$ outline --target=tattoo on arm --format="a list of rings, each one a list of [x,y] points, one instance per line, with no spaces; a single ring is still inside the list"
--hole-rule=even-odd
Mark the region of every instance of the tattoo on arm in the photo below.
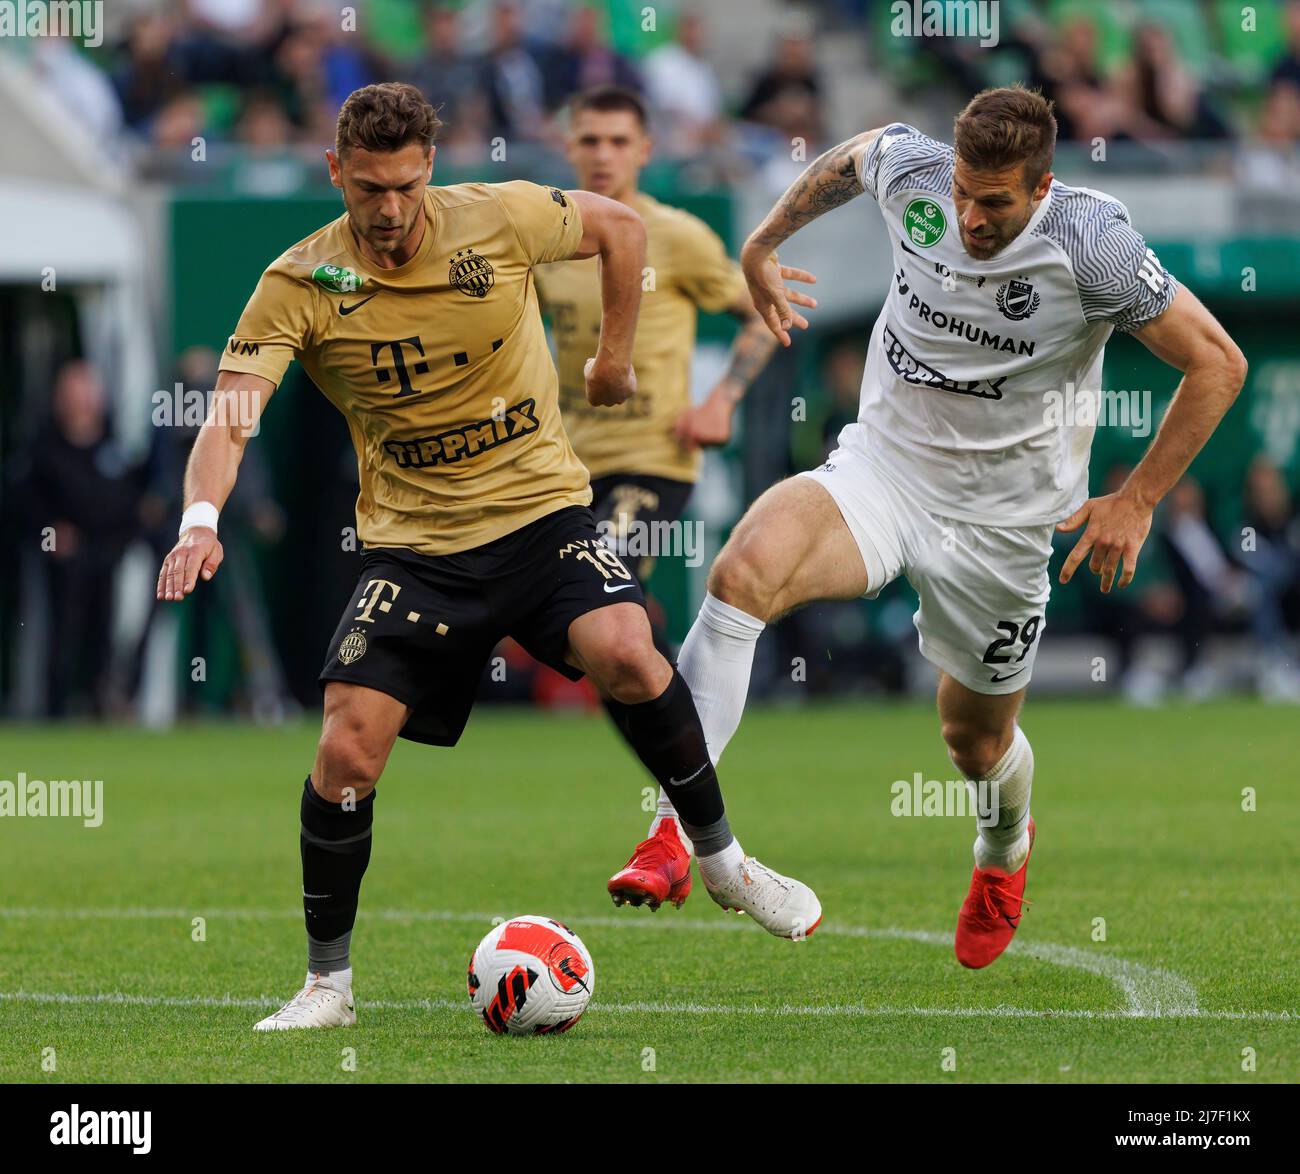
[[[857,174],[856,162],[852,152],[859,139],[851,139],[829,150],[814,161],[786,192],[752,236],[751,242],[764,248],[775,248],[800,228],[828,211],[849,201],[864,191]]]
[[[736,382],[741,389],[747,389],[768,362],[778,342],[760,318],[751,315],[733,342],[726,378]]]

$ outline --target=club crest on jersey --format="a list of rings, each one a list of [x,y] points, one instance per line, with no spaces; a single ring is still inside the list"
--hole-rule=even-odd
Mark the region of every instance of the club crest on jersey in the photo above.
[[[494,284],[494,270],[486,258],[473,252],[472,247],[457,252],[450,262],[449,278],[451,285],[468,296],[481,299],[485,297]]]
[[[1018,279],[1011,279],[998,288],[995,298],[996,304],[1000,312],[1009,320],[1019,321],[1029,318],[1039,307],[1041,298],[1034,290],[1032,284]]]
[[[353,293],[361,289],[365,280],[352,269],[328,264],[317,266],[311,275],[313,281],[332,292],[344,294]]]
[[[345,636],[341,642],[337,655],[339,660],[345,665],[350,665],[364,656],[367,649],[367,643],[365,637],[362,633],[354,631]]]
[[[946,219],[940,207],[934,201],[918,197],[908,204],[903,215],[903,224],[910,241],[919,247],[928,248],[938,243],[946,233]]]

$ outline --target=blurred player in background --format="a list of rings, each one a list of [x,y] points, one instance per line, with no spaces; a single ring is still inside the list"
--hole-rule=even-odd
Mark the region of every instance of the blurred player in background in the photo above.
[[[1018,86],[984,91],[972,99],[955,122],[955,149],[900,122],[860,134],[825,153],[793,184],[746,243],[741,258],[756,307],[783,343],[807,321],[791,307],[774,250],[810,221],[868,191],[881,209],[892,245],[895,276],[870,340],[858,419],[844,428],[826,464],[768,489],[748,510],[711,569],[705,601],[683,647],[680,667],[695,696],[715,763],[740,723],[756,641],[767,623],[810,601],[873,596],[902,573],[920,596],[915,621],[922,654],[939,669],[938,706],[943,737],[957,769],[992,795],[991,824],[981,819],[970,891],[957,919],[955,954],[968,968],[986,967],[1006,948],[1020,921],[1027,866],[1036,828],[1029,815],[1034,753],[1017,720],[1044,625],[1053,531],[1085,530],[1060,572],[1065,583],[1085,557],[1105,592],[1130,583],[1157,504],[1181,478],[1243,386],[1246,364],[1241,351],[1199,300],[1168,273],[1132,226],[1124,204],[1098,191],[1061,184],[1050,172],[1057,135],[1050,101]],[[1049,409],[1052,393],[1092,397],[1100,392],[1104,346],[1114,328],[1130,333],[1184,375],[1150,449],[1115,493],[1088,498],[1088,459],[1095,423],[1074,424]]]
[[[680,517],[700,472],[702,446],[723,445],[730,439],[735,408],[776,347],[776,340],[755,311],[740,267],[727,256],[723,242],[703,221],[684,211],[663,204],[639,190],[639,178],[652,149],[643,99],[630,89],[606,84],[578,94],[571,101],[566,150],[580,188],[596,192],[635,210],[647,226],[646,274],[633,354],[637,393],[616,407],[591,406],[583,390],[583,367],[601,327],[600,275],[596,259],[563,262],[538,270],[538,290],[556,338],[561,407],[569,440],[592,476],[593,513],[619,553],[652,550],[648,535],[663,535]],[[691,888],[689,840],[684,845],[668,798],[662,794],[650,833],[608,885],[617,903],[640,894],[654,908],[666,899],[680,906]],[[702,403],[691,405],[690,378],[699,312],[731,312],[742,324],[732,346],[727,370]],[[655,563],[652,552],[627,560],[643,586]],[[661,631],[656,630],[656,645],[672,658]],[[786,269],[784,277],[805,281],[810,275]]]
[[[180,538],[159,572],[158,597],[178,601],[215,573],[223,556],[216,529],[218,510],[231,493],[250,430],[294,357],[347,420],[359,464],[358,533],[365,547],[358,587],[332,639],[322,673],[324,721],[315,764],[302,789],[300,844],[308,951],[306,984],[283,1008],[256,1024],[259,1031],[354,1024],[350,939],[370,851],[375,786],[396,738],[453,746],[463,731],[490,651],[507,635],[570,679],[590,675],[643,763],[671,792],[697,848],[706,884],[718,905],[744,910],[773,934],[802,937],[821,917],[812,890],[746,859],[730,829],[698,716],[681,675],[655,650],[639,584],[600,538],[590,511],[589,479],[565,437],[533,279],[535,266],[576,257],[601,258],[601,321],[584,368],[586,395],[592,404],[618,404],[633,394],[632,348],[644,261],[644,228],[636,213],[598,194],[549,188],[523,181],[430,187],[438,116],[414,86],[390,83],[357,89],[342,106],[328,167],[348,212],[288,250],[267,268],[225,349],[213,408],[189,457]]]

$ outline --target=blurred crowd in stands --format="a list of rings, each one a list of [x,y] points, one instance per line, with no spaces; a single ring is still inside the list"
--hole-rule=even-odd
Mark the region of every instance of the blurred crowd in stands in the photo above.
[[[514,175],[528,175],[532,160],[560,161],[564,102],[573,92],[605,81],[631,86],[647,95],[654,120],[656,156],[689,185],[741,184],[803,139],[808,153],[868,126],[956,109],[981,87],[1023,79],[1055,99],[1062,144],[1123,143],[1150,156],[1190,143],[1233,148],[1238,176],[1294,194],[1300,173],[1300,0],[1258,5],[1259,30],[1242,29],[1244,6],[1224,0],[1125,0],[1124,4],[1006,0],[999,45],[985,52],[974,39],[892,38],[885,0],[820,0],[771,20],[766,60],[741,65],[717,43],[745,0],[653,5],[621,0],[357,0],[355,32],[340,17],[351,9],[312,0],[122,0],[107,43],[90,51],[51,38],[33,48],[32,59],[48,88],[115,158],[145,177],[176,183],[203,183],[223,154],[241,191],[275,196],[323,180],[319,150],[332,142],[338,106],[359,85],[397,78],[413,81],[441,108],[440,168],[474,173],[504,143]],[[1090,575],[1055,593],[1069,600],[1053,634],[1086,633],[1115,657],[1111,682],[1137,703],[1156,703],[1170,692],[1198,698],[1241,684],[1271,699],[1300,701],[1300,508],[1281,471],[1261,455],[1250,464],[1239,492],[1207,511],[1205,489],[1188,476],[1159,510],[1141,576],[1131,589],[1102,597]],[[173,540],[183,467],[194,429],[154,428],[147,457],[134,463],[118,451],[101,374],[79,359],[56,372],[47,429],[4,474],[14,517],[50,520],[55,540],[33,564],[46,604],[52,651],[43,667],[41,712],[54,716],[121,715],[133,704],[157,607],[128,641],[113,634],[114,598],[127,549],[144,544],[155,567]],[[240,708],[265,718],[289,712],[313,689],[316,645],[287,657],[270,618],[270,586],[260,575],[267,551],[288,540],[262,446],[253,444],[222,520],[227,564],[187,608],[187,645],[202,647],[204,625],[220,622],[233,632]],[[827,661],[808,677],[812,690],[901,689],[914,639],[910,603],[900,583],[874,604],[815,605],[774,630],[755,674],[756,689],[776,692],[792,656],[824,646]],[[863,346],[830,340],[813,377],[822,391],[806,425],[791,429],[788,386],[801,375],[778,358],[769,412],[757,390],[744,410],[762,444],[744,446],[744,501],[790,470],[816,464],[857,409]],[[341,439],[322,512],[346,518],[355,492],[355,466]],[[204,391],[214,386],[216,354],[195,348],[177,358],[177,382]],[[1242,637],[1250,680],[1235,680],[1206,650],[1223,633]],[[869,109],[835,100],[848,63],[877,85]],[[1174,654],[1156,663],[1141,650],[1153,634]],[[1127,470],[1094,470],[1114,487]],[[210,692],[188,686],[183,709]],[[660,17],[653,31],[643,25],[647,9]]]
[[[443,164],[481,165],[500,142],[527,156],[557,154],[559,113],[568,94],[604,81],[644,91],[654,112],[660,160],[692,164],[698,183],[733,182],[800,139],[815,149],[863,127],[831,125],[827,87],[843,84],[844,69],[829,74],[818,63],[828,39],[857,46],[851,65],[890,84],[902,110],[940,92],[952,108],[984,86],[1023,79],[1056,100],[1061,142],[1128,144],[1156,153],[1181,140],[1294,148],[1300,140],[1300,0],[1251,6],[1260,27],[1243,30],[1244,6],[1219,0],[1128,0],[1123,4],[1082,4],[1074,0],[1007,0],[997,45],[985,50],[975,38],[901,38],[890,35],[891,6],[883,0],[827,0],[788,12],[775,27],[767,62],[719,75],[713,41],[745,8],[734,2],[711,11],[685,4],[650,6],[658,19],[647,29],[646,6],[626,0],[360,0],[352,9],[310,0],[135,0],[104,47],[83,53],[54,42],[38,59],[47,81],[111,153],[131,160],[142,173],[173,181],[204,181],[218,169],[196,167],[236,145],[266,165],[241,178],[247,187],[277,190],[319,180],[319,150],[332,141],[335,113],[348,92],[367,83],[397,78],[413,81],[443,110]],[[204,158],[193,159],[195,138],[205,141]],[[341,14],[355,9],[355,29]]]
[[[1106,682],[1136,704],[1157,704],[1171,695],[1197,700],[1240,688],[1272,701],[1300,703],[1300,504],[1276,464],[1256,454],[1229,506],[1230,525],[1212,526],[1203,487],[1189,474],[1163,502],[1142,555],[1142,572],[1130,588],[1102,596],[1090,574],[1053,589],[1053,637],[1084,637],[1090,652],[1108,659]],[[113,638],[117,570],[130,544],[143,544],[154,569],[173,542],[184,463],[197,428],[154,428],[149,453],[137,463],[124,459],[112,436],[103,381],[90,363],[75,359],[57,372],[48,429],[9,476],[16,511],[21,518],[50,520],[50,532],[27,536],[47,554],[33,563],[41,577],[52,644],[42,685],[46,716],[122,716],[130,711],[151,629],[164,606],[151,603],[147,620],[128,642]],[[237,696],[226,701],[266,721],[308,702],[318,648],[310,648],[306,685],[288,680],[268,609],[268,585],[261,578],[259,555],[285,538],[285,516],[273,493],[266,442],[249,445],[221,524],[226,557],[220,574],[190,600],[188,645],[205,648],[207,625],[221,623],[236,651]],[[808,648],[826,649],[826,663],[809,667],[811,692],[902,691],[906,685],[904,666],[915,644],[912,598],[899,582],[874,602],[814,605],[775,627],[755,670],[755,693],[780,695],[793,656],[807,659]],[[840,427],[856,417],[864,349],[856,340],[829,346],[821,367],[823,394],[805,426],[791,425],[791,467],[808,467],[833,447]],[[504,648],[513,672],[499,699],[573,701],[566,683],[550,672],[540,675],[518,649]],[[213,386],[217,355],[194,347],[178,358],[177,379],[187,389]],[[318,508],[347,519],[356,491],[355,466],[341,447],[336,484]],[[355,570],[345,559],[338,583],[312,582],[312,594],[348,596]],[[211,705],[211,691],[190,683],[180,701],[181,710]],[[1118,465],[1105,472],[1100,491],[1114,492],[1130,470]],[[1209,657],[1216,637],[1236,636],[1234,657]],[[1144,654],[1144,640],[1163,636],[1164,658]],[[1074,539],[1062,536],[1053,566],[1058,566]]]

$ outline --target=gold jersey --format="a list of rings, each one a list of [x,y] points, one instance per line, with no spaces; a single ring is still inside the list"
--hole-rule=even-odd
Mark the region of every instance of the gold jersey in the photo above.
[[[546,342],[533,276],[533,266],[573,256],[583,236],[580,212],[562,191],[524,181],[427,187],[424,200],[425,232],[417,254],[399,268],[378,268],[361,256],[346,214],[292,247],[265,271],[228,342],[220,369],[257,374],[278,384],[293,357],[346,418],[359,465],[358,536],[366,547],[405,547],[426,555],[450,554],[489,542],[567,505],[586,505],[592,501],[587,472],[571,450],[558,408],[556,372]]]
[[[574,449],[593,477],[636,473],[692,482],[698,477],[701,454],[684,450],[672,436],[672,424],[690,404],[690,364],[696,336],[697,311],[720,312],[748,295],[740,268],[729,259],[720,238],[697,217],[638,193],[632,202],[647,229],[647,260],[633,355],[638,391],[618,407],[592,407],[586,400],[583,365],[596,352],[601,316],[600,280],[595,258],[546,266],[537,273],[539,291],[556,341],[561,411]]]

